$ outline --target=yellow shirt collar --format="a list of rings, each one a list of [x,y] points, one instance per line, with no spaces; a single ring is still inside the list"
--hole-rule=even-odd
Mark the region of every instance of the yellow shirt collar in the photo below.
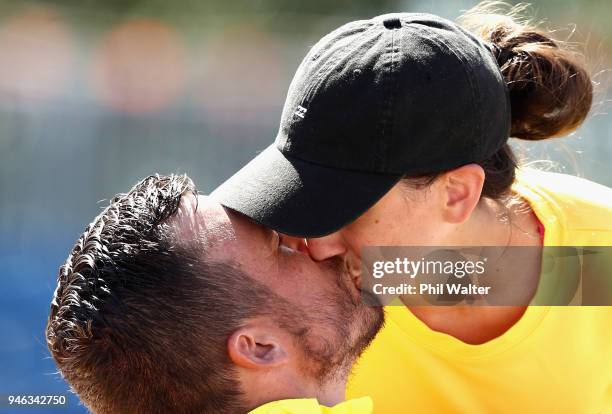
[[[343,402],[332,407],[327,407],[319,404],[318,400],[313,398],[305,399],[291,399],[275,401],[265,404],[249,412],[249,414],[371,414],[373,410],[373,404],[370,397],[364,397],[353,399]]]

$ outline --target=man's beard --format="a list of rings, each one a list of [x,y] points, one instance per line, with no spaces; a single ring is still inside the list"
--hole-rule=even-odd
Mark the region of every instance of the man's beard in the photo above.
[[[337,277],[336,282],[337,290],[321,298],[319,302],[313,304],[312,309],[318,309],[316,313],[310,313],[307,323],[320,329],[329,334],[303,337],[301,341],[307,361],[307,369],[321,385],[334,381],[347,378],[354,363],[372,341],[384,323],[384,313],[381,306],[374,307],[366,304],[361,298],[355,298],[351,285],[353,283],[342,259],[336,258],[328,260],[328,265]]]

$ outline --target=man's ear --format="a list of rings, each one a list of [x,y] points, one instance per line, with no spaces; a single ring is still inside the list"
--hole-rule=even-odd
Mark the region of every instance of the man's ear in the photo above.
[[[281,335],[273,330],[254,325],[247,325],[233,332],[229,338],[227,344],[229,356],[233,363],[239,366],[252,369],[269,368],[278,366],[288,362],[289,358],[287,351],[284,349]]]
[[[444,214],[445,220],[451,223],[461,223],[467,220],[479,202],[485,178],[485,173],[481,166],[474,164],[468,164],[448,172],[445,175],[445,180],[441,180],[444,186],[445,197]]]

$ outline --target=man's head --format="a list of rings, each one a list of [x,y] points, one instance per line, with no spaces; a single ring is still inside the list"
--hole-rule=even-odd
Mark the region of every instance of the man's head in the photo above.
[[[62,373],[85,403],[96,413],[169,412],[179,413],[242,412],[273,399],[302,397],[337,398],[332,394],[341,392],[352,364],[382,325],[382,311],[361,304],[358,291],[341,261],[313,262],[306,253],[282,246],[276,234],[198,194],[191,180],[184,176],[152,176],[137,184],[129,193],[116,196],[108,207],[92,222],[73,248],[59,275],[46,332],[49,348]]]

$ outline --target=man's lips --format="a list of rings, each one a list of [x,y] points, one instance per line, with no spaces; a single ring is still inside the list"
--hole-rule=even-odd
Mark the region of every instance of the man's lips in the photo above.
[[[351,279],[354,285],[357,290],[361,291],[361,279],[360,275],[351,275]]]
[[[350,266],[345,260],[345,272],[346,272],[357,291],[361,291],[361,276],[360,272],[351,271]]]

